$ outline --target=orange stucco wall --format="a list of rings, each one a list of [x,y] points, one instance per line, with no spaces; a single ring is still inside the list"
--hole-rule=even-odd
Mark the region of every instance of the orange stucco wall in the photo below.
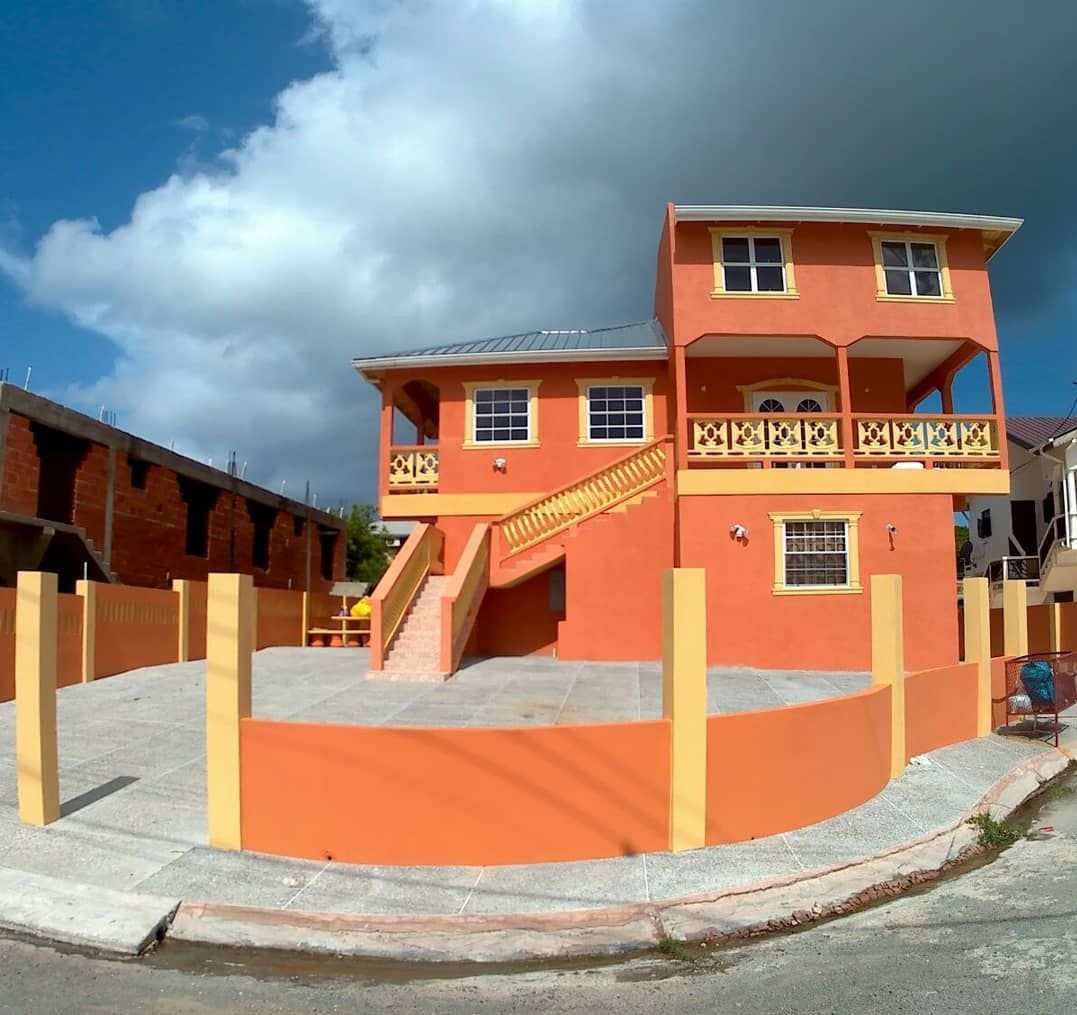
[[[876,573],[901,574],[903,581],[906,634],[905,661],[911,671],[957,662],[955,571],[951,498],[945,495],[831,496],[692,496],[679,498],[681,566],[706,568],[708,600],[708,659],[713,664],[743,664],[767,668],[868,670],[871,662],[870,607],[870,576]],[[771,512],[859,510],[859,547],[862,593],[774,595],[775,551]],[[749,527],[748,544],[732,540],[729,528],[736,523]],[[885,526],[893,522],[899,530],[892,543]]]
[[[992,728],[996,728],[1006,722],[1006,663],[1010,657],[998,655],[992,649],[991,672],[992,719]]]
[[[1077,603],[1059,603],[1061,636],[1061,646],[1064,651],[1077,651]]]
[[[947,745],[977,737],[976,704],[978,685],[978,667],[976,663],[963,663],[956,665],[912,673],[907,676],[904,684],[906,719],[906,751],[909,758]]]
[[[1028,652],[1047,652],[1051,651],[1050,613],[1054,606],[1044,604],[1029,607],[1027,612]]]
[[[303,593],[300,591],[260,588],[256,590],[257,596],[257,618],[256,649],[274,646],[297,646],[303,644],[302,620],[303,612],[302,605]]]
[[[577,378],[654,378],[654,437],[666,434],[667,361],[573,364],[558,363],[429,369],[422,371],[423,379],[438,388],[440,405],[439,440],[439,493],[546,493],[624,456],[631,448],[624,445],[578,447],[580,436]],[[507,382],[539,379],[538,447],[462,447],[465,433],[465,382]],[[394,432],[394,444],[414,444],[414,429],[406,424]],[[397,371],[388,376],[401,384],[413,377],[412,373]],[[493,460],[499,457],[506,459],[507,467],[503,473],[493,469]]]
[[[293,856],[375,864],[500,864],[583,859],[668,849],[669,839],[670,726],[666,721],[501,729],[433,729],[317,725],[246,719],[241,722],[242,843],[245,849]]]
[[[673,317],[677,345],[687,345],[704,334],[755,335],[817,335],[836,345],[847,345],[865,336],[972,338],[990,350],[998,348],[981,235],[977,232],[962,230],[948,232],[947,253],[955,302],[951,304],[922,304],[877,301],[873,253],[868,224],[790,223],[799,299],[712,299],[714,261],[709,226],[722,224],[690,222],[676,225],[673,251]]]
[[[145,589],[119,585],[97,584],[96,589],[96,613],[94,679],[140,667],[175,662],[178,656],[178,594],[169,590]]]
[[[845,697],[763,711],[709,716],[707,722],[707,750],[706,841],[708,845],[747,840],[788,831],[832,817],[868,800],[889,782],[891,689],[884,685]]]
[[[16,594],[16,590],[12,588],[0,588],[0,701],[13,700],[15,692],[15,679],[14,675]]]
[[[557,569],[551,569],[539,573],[513,587],[487,589],[465,650],[466,656],[498,656],[549,655],[557,649],[558,625],[565,615],[563,610],[551,609],[550,587]]]
[[[191,581],[189,585],[188,648],[188,660],[195,660],[205,659],[206,654],[208,587],[206,583]]]
[[[662,652],[661,576],[664,570],[673,566],[673,498],[667,487],[663,485],[628,510],[591,519],[566,540],[566,617],[559,627],[558,655],[565,659],[616,660],[659,659]]]
[[[82,678],[83,617],[84,607],[82,596],[60,593],[57,598],[57,687],[69,686],[81,682]]]

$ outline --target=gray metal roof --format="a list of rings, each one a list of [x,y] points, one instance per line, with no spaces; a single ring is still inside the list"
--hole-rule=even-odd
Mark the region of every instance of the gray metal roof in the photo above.
[[[626,359],[643,359],[666,358],[668,344],[663,328],[656,319],[631,324],[599,329],[543,330],[470,341],[432,346],[377,356],[354,358],[353,367],[362,372],[422,365],[448,365],[452,363],[544,362],[611,358]]]
[[[1077,431],[1077,419],[1070,417],[1048,416],[1008,416],[1006,420],[1007,436],[1016,443],[1029,450],[1035,450],[1061,436]]]
[[[972,214],[880,209],[811,207],[796,206],[674,205],[675,221],[710,221],[714,222],[745,221],[802,222],[814,221],[895,225],[978,230],[984,234],[989,258],[1024,224],[1022,219]]]

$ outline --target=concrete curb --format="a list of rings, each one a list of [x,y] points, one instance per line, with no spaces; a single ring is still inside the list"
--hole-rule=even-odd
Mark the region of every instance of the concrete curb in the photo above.
[[[988,809],[997,818],[1004,817],[1071,763],[1062,752],[1050,750],[1015,768],[991,787],[973,809],[949,825],[903,845],[838,866],[717,892],[627,907],[527,915],[484,915],[397,917],[289,912],[202,902],[182,902],[168,934],[177,940],[222,946],[248,947],[408,961],[489,963],[611,955],[654,948],[664,937],[693,941],[746,937],[789,928],[854,910],[865,903],[898,894],[910,886],[928,880],[977,849],[975,832],[965,824],[968,817]]]
[[[35,874],[0,866],[0,928],[50,940],[117,954],[137,955],[163,937],[180,904],[181,900],[114,890],[65,879]]]

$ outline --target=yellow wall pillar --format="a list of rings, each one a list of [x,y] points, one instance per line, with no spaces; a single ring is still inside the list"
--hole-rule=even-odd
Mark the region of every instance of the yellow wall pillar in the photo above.
[[[178,633],[177,662],[183,662],[189,661],[189,640],[191,589],[190,582],[186,580],[176,579],[172,581],[172,589],[177,593],[178,605]]]
[[[17,580],[15,661],[17,788],[20,821],[27,824],[44,825],[60,818],[57,737],[56,681],[57,673],[57,579],[55,574],[39,572],[19,572]]]
[[[1049,627],[1049,645],[1050,651],[1055,652],[1063,651],[1062,638],[1062,628],[1061,603],[1053,603],[1048,605]]]
[[[705,569],[678,569],[663,572],[663,716],[671,721],[671,764],[670,847],[674,852],[705,846],[707,765],[707,631]]]
[[[898,778],[905,770],[906,764],[902,582],[900,575],[872,575],[871,582],[872,673],[873,685],[888,684],[891,688],[891,778]]]
[[[81,678],[83,683],[92,682],[95,678],[95,637],[96,615],[96,583],[85,580],[77,580],[76,585],[76,592],[83,600],[82,649]]]
[[[987,578],[978,577],[963,579],[965,662],[976,662],[978,668],[977,695],[977,736],[985,736],[992,731],[991,647],[990,624],[990,586]]]
[[[1027,586],[1024,580],[1004,580],[1003,585],[1004,638],[1004,653],[1008,656],[1022,656],[1028,654]]]
[[[307,633],[309,629],[310,603],[310,595],[309,591],[303,590],[302,595],[301,628],[298,645],[301,647],[307,647]]]
[[[240,721],[251,714],[251,651],[254,589],[251,576],[236,574],[210,574],[208,584],[207,607],[206,741],[207,761],[207,819],[210,845],[222,849],[237,850],[242,848],[240,816]]]

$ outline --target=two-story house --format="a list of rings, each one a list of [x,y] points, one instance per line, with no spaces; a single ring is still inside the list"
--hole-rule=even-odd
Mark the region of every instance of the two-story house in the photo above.
[[[661,655],[660,572],[672,566],[706,568],[709,662],[774,668],[865,669],[870,666],[869,575],[900,572],[904,580],[909,667],[949,664],[958,656],[952,512],[971,494],[1005,494],[1009,491],[1000,372],[987,262],[1020,225],[1019,219],[875,210],[669,205],[659,240],[653,321],[593,331],[543,331],[355,360],[355,368],[381,391],[380,515],[423,522],[377,591],[385,605],[372,656],[374,668],[451,671],[462,654],[556,653],[561,659],[658,659]],[[986,360],[990,414],[955,415],[951,388],[955,374],[977,357]],[[423,600],[442,600],[444,631],[406,622]],[[933,394],[942,412],[916,411]]]

